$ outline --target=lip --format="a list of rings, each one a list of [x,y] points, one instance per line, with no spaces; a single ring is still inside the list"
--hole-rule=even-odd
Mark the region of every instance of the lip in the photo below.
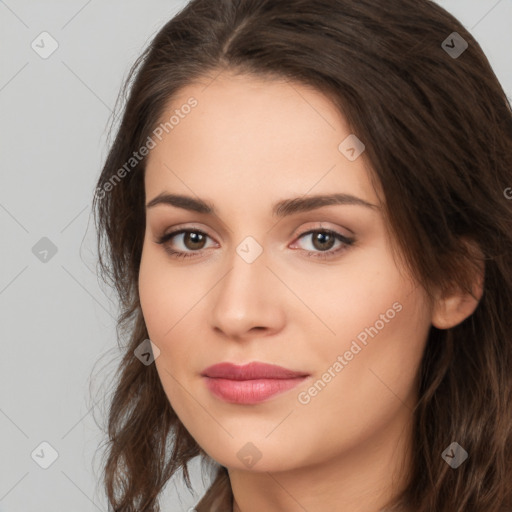
[[[206,368],[201,374],[207,387],[215,396],[229,403],[242,404],[253,404],[262,402],[279,393],[285,392],[303,382],[310,375],[305,372],[294,371],[277,365],[255,362],[240,366],[227,362],[223,362]]]

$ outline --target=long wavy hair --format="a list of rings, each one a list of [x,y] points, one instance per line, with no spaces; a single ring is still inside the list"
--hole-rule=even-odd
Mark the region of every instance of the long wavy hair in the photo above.
[[[386,221],[400,254],[430,297],[435,286],[471,292],[476,269],[485,266],[484,292],[474,313],[461,323],[445,331],[431,326],[419,373],[419,401],[414,410],[413,464],[408,485],[391,505],[408,507],[418,512],[495,512],[512,507],[512,187],[512,108],[480,45],[456,18],[430,0],[193,0],[163,26],[131,69],[120,94],[123,112],[97,185],[93,205],[98,236],[99,264],[103,279],[114,287],[119,298],[118,339],[123,352],[109,402],[106,449],[102,479],[110,507],[116,512],[159,512],[158,496],[172,476],[180,471],[190,489],[188,462],[198,454],[206,465],[215,464],[182,425],[164,393],[155,365],[143,366],[133,352],[149,336],[141,312],[137,282],[145,229],[144,186],[145,157],[133,158],[134,152],[146,145],[167,105],[184,86],[203,80],[213,80],[223,70],[267,79],[280,78],[312,87],[328,96],[366,147],[364,156],[371,166],[371,178],[384,190]],[[213,483],[196,510],[217,510],[231,511],[232,495],[226,467],[217,465]],[[441,455],[454,440],[469,453],[469,458],[457,469],[450,468]],[[448,50],[462,48],[462,38],[468,46],[459,56]]]

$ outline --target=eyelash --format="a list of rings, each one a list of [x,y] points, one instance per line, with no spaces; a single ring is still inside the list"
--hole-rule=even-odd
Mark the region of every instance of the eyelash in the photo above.
[[[346,237],[335,231],[322,228],[320,229],[314,229],[303,233],[297,238],[299,239],[311,234],[318,233],[333,235],[338,240],[342,242],[342,246],[336,250],[320,251],[306,251],[308,257],[323,259],[326,259],[334,257],[339,253],[349,248],[355,241],[355,239]],[[168,241],[175,236],[185,233],[198,233],[207,237],[210,238],[209,235],[198,229],[181,229],[165,234],[155,242],[165,246]],[[176,258],[184,258],[195,257],[195,254],[201,251],[176,251],[168,247],[164,247],[171,257]]]

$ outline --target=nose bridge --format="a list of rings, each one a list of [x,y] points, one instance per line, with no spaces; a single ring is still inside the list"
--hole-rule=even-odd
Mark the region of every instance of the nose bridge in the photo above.
[[[268,268],[267,254],[259,243],[252,237],[246,237],[235,249],[229,261],[229,269],[218,285],[213,312],[213,324],[230,336],[241,336],[253,327],[276,328],[281,317],[277,293],[270,293],[270,287],[275,278]]]

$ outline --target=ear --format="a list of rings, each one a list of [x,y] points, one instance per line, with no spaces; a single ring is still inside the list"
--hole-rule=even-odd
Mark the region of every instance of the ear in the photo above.
[[[473,277],[471,294],[457,287],[442,295],[438,294],[436,298],[432,312],[432,325],[439,329],[448,329],[459,324],[471,315],[477,307],[482,296],[484,287],[485,272],[484,255],[478,246],[472,241],[465,239],[463,241],[468,247],[472,256],[478,263],[478,272]]]

